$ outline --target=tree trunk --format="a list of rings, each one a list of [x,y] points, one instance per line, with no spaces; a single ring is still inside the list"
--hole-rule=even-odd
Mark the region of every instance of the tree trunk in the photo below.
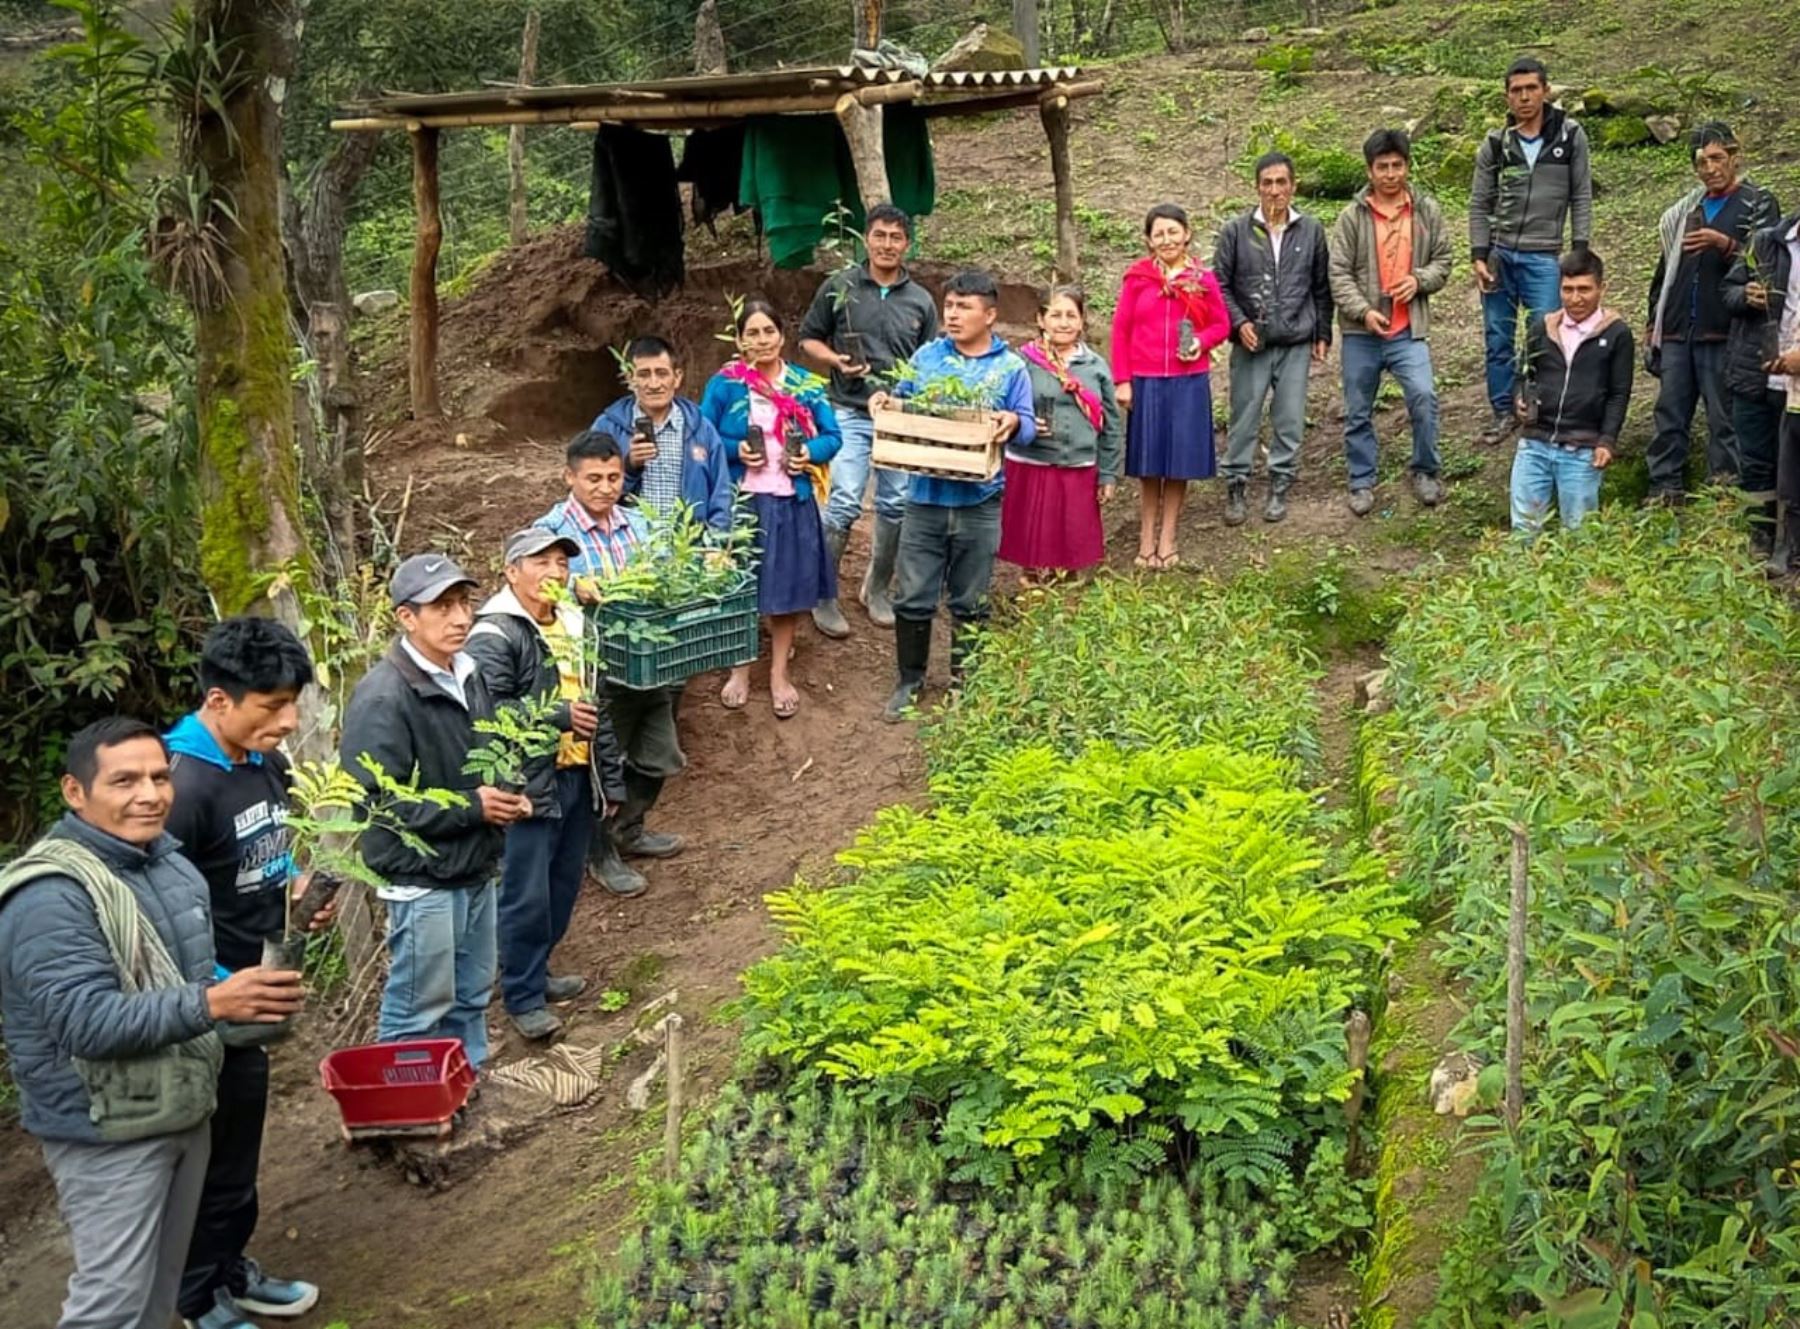
[[[1026,66],[1036,68],[1040,62],[1040,24],[1038,0],[1012,0],[1012,14],[1014,34],[1022,45]]]
[[[526,189],[525,128],[516,124],[509,130],[508,151],[509,181],[509,238],[514,246],[522,245],[528,237],[528,203]],[[534,7],[527,16],[523,37],[520,69],[518,81],[520,87],[530,86],[535,78],[541,17]]]
[[[413,418],[421,420],[439,417],[441,410],[436,371],[439,318],[438,294],[436,283],[437,262],[442,242],[439,182],[439,129],[423,126],[411,133],[414,163],[415,243],[410,285],[409,381]]]
[[[727,50],[718,13],[717,0],[705,0],[698,12],[695,23],[694,56],[694,74],[701,76],[718,76],[728,73]]]
[[[292,385],[293,356],[281,224],[281,96],[291,67],[291,38],[283,6],[246,0],[197,0],[192,19],[200,37],[241,49],[249,76],[227,89],[221,108],[200,114],[187,141],[190,169],[203,168],[215,194],[214,220],[225,239],[221,261],[227,298],[195,311],[202,495],[201,570],[220,614],[234,614],[268,603],[285,622],[298,622],[298,607],[291,590],[267,601],[263,579],[292,566],[304,574],[310,562],[302,524]]]
[[[855,48],[874,50],[883,37],[883,0],[853,0]]]

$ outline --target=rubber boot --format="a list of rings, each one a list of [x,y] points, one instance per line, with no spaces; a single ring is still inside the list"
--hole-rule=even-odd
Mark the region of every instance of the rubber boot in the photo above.
[[[1748,514],[1751,556],[1759,561],[1766,561],[1774,554],[1778,505],[1774,500],[1750,506]]]
[[[965,680],[967,664],[977,642],[981,624],[973,622],[953,622],[950,634],[950,681],[952,689],[960,690]]]
[[[907,718],[907,713],[915,704],[922,688],[928,667],[933,623],[930,619],[922,620],[898,618],[895,626],[896,640],[897,679],[894,691],[883,709],[882,718],[889,723],[897,723]]]
[[[1270,489],[1263,515],[1264,522],[1276,523],[1285,519],[1287,512],[1286,496],[1292,484],[1291,476],[1276,476],[1271,479]]]
[[[891,591],[902,526],[900,521],[877,517],[868,568],[860,588],[860,598],[866,609],[869,620],[876,627],[890,629],[896,624]]]
[[[1232,527],[1240,526],[1246,521],[1248,513],[1246,503],[1247,481],[1242,479],[1229,479],[1226,484],[1226,508],[1224,518],[1225,525]]]
[[[609,894],[623,898],[629,898],[643,894],[648,886],[647,879],[624,862],[613,840],[615,818],[608,818],[596,826],[590,845],[588,857],[588,870]]]
[[[817,630],[829,638],[842,640],[850,636],[850,627],[840,607],[838,598],[822,600],[812,609],[812,619]],[[849,536],[849,529],[838,529],[828,525],[824,528],[827,554],[835,573],[840,567]]]
[[[684,845],[683,836],[653,832],[644,827],[645,818],[659,796],[665,782],[663,777],[651,776],[627,767],[625,778],[627,797],[617,813],[611,838],[621,856],[659,858],[670,857],[680,852]]]
[[[1800,532],[1795,529],[1800,516],[1793,504],[1787,504],[1781,512],[1777,527],[1772,551],[1765,565],[1765,572],[1772,578],[1785,578],[1791,574],[1797,544],[1800,544]]]

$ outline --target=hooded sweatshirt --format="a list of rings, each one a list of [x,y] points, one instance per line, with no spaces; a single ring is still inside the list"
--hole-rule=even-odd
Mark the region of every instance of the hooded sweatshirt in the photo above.
[[[263,938],[282,933],[285,923],[285,893],[293,871],[286,820],[288,811],[288,765],[281,755],[249,753],[241,763],[229,758],[196,712],[183,718],[165,737],[170,751],[174,800],[165,829],[180,843],[180,852],[207,881],[218,959],[223,968],[233,971],[260,963]]]
[[[895,386],[894,395],[904,398],[916,394],[932,382],[952,378],[984,388],[991,410],[1012,412],[1019,417],[1019,427],[1011,442],[1028,446],[1036,438],[1032,389],[1024,360],[1000,338],[994,335],[987,350],[974,357],[959,352],[953,339],[946,335],[926,344],[912,357],[913,376]],[[948,480],[932,476],[912,476],[909,482],[909,502],[946,507],[975,506],[996,496],[1003,488],[1004,472],[985,482]]]
[[[1556,254],[1562,251],[1566,218],[1571,248],[1587,248],[1591,237],[1593,191],[1588,140],[1584,130],[1559,107],[1546,106],[1539,134],[1541,145],[1535,163],[1527,157],[1516,126],[1511,123],[1486,135],[1477,153],[1469,211],[1472,258],[1485,261],[1495,248]]]
[[[1566,315],[1560,310],[1533,319],[1527,333],[1531,369],[1537,384],[1539,403],[1535,422],[1522,426],[1522,435],[1561,447],[1581,449],[1597,446],[1615,450],[1628,408],[1633,385],[1635,359],[1633,338],[1628,324],[1613,311],[1601,309],[1594,330],[1577,348],[1572,361],[1565,354],[1559,333]]]

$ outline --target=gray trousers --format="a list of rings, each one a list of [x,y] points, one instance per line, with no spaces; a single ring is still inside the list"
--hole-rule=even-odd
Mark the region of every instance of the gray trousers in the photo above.
[[[1274,395],[1269,412],[1272,434],[1268,470],[1272,477],[1296,478],[1306,415],[1308,378],[1311,361],[1311,344],[1270,346],[1254,353],[1233,342],[1230,357],[1229,403],[1230,417],[1227,450],[1221,470],[1227,481],[1249,479],[1257,446],[1265,400]]]
[[[207,1168],[211,1138],[208,1122],[178,1134],[116,1145],[44,1141],[43,1150],[58,1193],[59,1207],[71,1237],[76,1262],[57,1329],[170,1329]]]

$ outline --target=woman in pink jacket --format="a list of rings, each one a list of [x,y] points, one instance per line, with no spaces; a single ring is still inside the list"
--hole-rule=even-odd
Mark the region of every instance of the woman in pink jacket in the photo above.
[[[1216,277],[1189,254],[1191,231],[1186,211],[1170,202],[1153,206],[1146,219],[1145,233],[1150,256],[1136,262],[1124,275],[1113,324],[1111,354],[1119,404],[1129,409],[1125,473],[1141,479],[1141,518],[1138,567],[1161,569],[1178,565],[1177,529],[1188,482],[1215,475],[1212,402],[1209,373],[1211,352],[1230,337],[1230,321]]]

